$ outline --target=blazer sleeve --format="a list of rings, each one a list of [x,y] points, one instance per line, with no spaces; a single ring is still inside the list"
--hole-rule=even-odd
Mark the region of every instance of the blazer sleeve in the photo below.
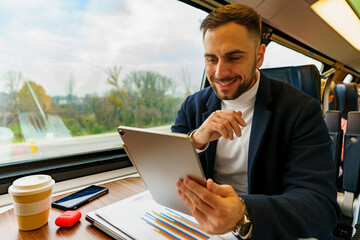
[[[340,215],[340,210],[336,201],[337,192],[335,186],[335,168],[332,159],[330,148],[331,141],[325,124],[322,118],[319,103],[311,99],[298,111],[298,115],[291,131],[291,135],[286,162],[286,170],[282,177],[285,191],[281,194],[277,195],[272,195],[252,194],[241,196],[245,202],[253,218],[253,226],[252,239],[289,239],[319,237],[329,235],[336,225],[337,220]]]
[[[172,133],[173,132],[189,134],[189,135],[202,124],[202,115],[206,110],[206,106],[207,96],[202,91],[198,93],[187,97],[179,109],[177,117],[174,124],[171,128]]]
[[[172,132],[189,134],[189,136],[191,132],[195,130],[196,129],[191,129],[190,124],[188,119],[189,119],[187,108],[189,100],[189,97],[187,97],[181,106],[181,108],[179,109],[177,117],[175,121],[174,125],[171,126],[171,130]]]

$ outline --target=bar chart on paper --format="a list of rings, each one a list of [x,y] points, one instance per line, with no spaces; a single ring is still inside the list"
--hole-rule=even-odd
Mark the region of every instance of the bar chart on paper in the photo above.
[[[199,225],[193,217],[173,210],[157,204],[152,198],[150,194],[139,194],[137,197],[126,199],[98,210],[96,212],[97,215],[133,239],[162,240],[232,240],[237,238],[230,233],[223,235],[215,236],[207,234],[200,229]]]
[[[174,240],[185,239],[187,240],[208,239],[212,236],[203,233],[199,227],[198,223],[194,222],[170,209],[166,208],[164,213],[160,212],[150,211],[152,212],[146,212],[145,216],[141,218],[143,220],[155,231],[167,239]]]

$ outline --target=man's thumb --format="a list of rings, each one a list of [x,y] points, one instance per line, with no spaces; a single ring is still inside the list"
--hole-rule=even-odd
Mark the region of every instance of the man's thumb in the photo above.
[[[207,189],[217,195],[222,196],[220,197],[225,197],[230,196],[236,194],[233,188],[229,185],[220,185],[216,183],[211,179],[208,179],[206,183]]]

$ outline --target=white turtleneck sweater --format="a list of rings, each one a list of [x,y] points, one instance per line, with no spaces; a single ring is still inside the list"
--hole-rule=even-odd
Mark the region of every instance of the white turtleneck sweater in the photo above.
[[[214,181],[220,184],[228,184],[232,186],[239,195],[248,193],[248,179],[247,175],[248,171],[248,159],[249,143],[252,123],[257,90],[258,92],[260,74],[258,70],[255,72],[256,82],[250,89],[234,100],[221,100],[221,110],[233,110],[242,112],[242,117],[247,124],[247,126],[241,127],[242,137],[237,137],[234,132],[234,140],[229,140],[222,137],[218,138],[214,169]]]

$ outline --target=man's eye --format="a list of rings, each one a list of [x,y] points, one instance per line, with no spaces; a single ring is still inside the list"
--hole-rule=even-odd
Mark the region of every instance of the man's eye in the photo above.
[[[229,60],[232,61],[236,61],[240,59],[240,57],[230,57]]]
[[[216,58],[207,58],[207,62],[209,63],[213,63],[217,61]]]

